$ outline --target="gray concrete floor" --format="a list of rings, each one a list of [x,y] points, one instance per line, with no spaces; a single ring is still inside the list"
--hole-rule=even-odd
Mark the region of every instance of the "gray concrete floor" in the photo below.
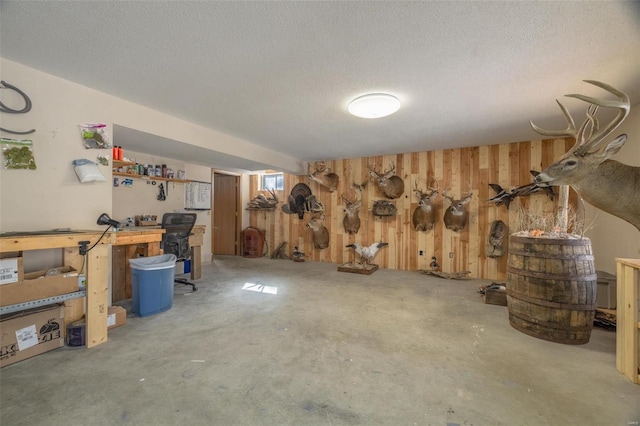
[[[62,348],[0,369],[0,424],[8,425],[440,425],[637,425],[640,420],[640,386],[628,382],[615,368],[615,332],[594,328],[590,343],[580,346],[562,345],[533,338],[510,328],[506,307],[483,304],[477,292],[481,280],[451,281],[406,271],[379,270],[370,276],[338,272],[336,264],[233,257],[217,257],[213,264],[204,266],[198,292],[191,294],[186,287],[176,289],[172,310],[145,318],[128,315],[126,326],[111,330],[108,343],[92,348]],[[248,282],[278,287],[278,295],[249,292],[240,288]]]

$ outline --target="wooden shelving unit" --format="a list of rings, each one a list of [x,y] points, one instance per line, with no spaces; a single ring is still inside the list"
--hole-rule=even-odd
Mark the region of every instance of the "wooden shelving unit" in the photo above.
[[[190,180],[184,180],[172,178],[159,177],[155,176],[141,175],[136,173],[124,172],[120,172],[113,170],[113,176],[117,176],[152,180],[161,181],[183,183],[190,182]],[[130,162],[118,160],[113,160],[113,169],[120,167],[129,167],[136,166],[136,162]]]
[[[639,372],[640,364],[640,316],[638,303],[640,292],[640,259],[623,259],[617,258],[617,313],[616,336],[616,369],[633,383],[640,384],[640,376]]]

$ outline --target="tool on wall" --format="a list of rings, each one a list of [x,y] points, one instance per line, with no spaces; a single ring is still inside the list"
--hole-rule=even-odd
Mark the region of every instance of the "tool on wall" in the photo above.
[[[164,191],[164,186],[161,182],[159,185],[159,193],[157,197],[157,200],[160,201],[164,201],[166,200],[165,189]]]

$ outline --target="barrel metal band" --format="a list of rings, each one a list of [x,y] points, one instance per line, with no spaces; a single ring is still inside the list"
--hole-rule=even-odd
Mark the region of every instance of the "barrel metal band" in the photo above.
[[[507,286],[507,296],[520,300],[542,306],[561,309],[567,310],[586,311],[595,311],[595,302],[591,304],[569,304],[565,303],[548,301],[532,297],[515,292]]]
[[[509,255],[517,255],[527,257],[541,258],[548,259],[573,260],[594,260],[594,256],[590,254],[568,254],[564,255],[560,254],[545,253],[525,251],[521,250],[509,249]]]
[[[507,271],[514,274],[528,277],[544,279],[560,280],[565,281],[597,281],[597,274],[594,274],[575,276],[572,277],[565,274],[555,274],[543,272],[522,270],[511,266],[507,266]]]
[[[526,323],[533,324],[550,329],[565,331],[589,331],[593,329],[593,325],[576,326],[566,325],[544,321],[537,321],[533,322],[531,317],[527,318],[524,318],[511,312],[509,312],[510,317],[514,317]],[[564,339],[560,340],[552,340],[559,343],[566,342],[570,342],[574,339]],[[539,333],[535,333],[531,330],[528,334],[533,335],[540,338]]]

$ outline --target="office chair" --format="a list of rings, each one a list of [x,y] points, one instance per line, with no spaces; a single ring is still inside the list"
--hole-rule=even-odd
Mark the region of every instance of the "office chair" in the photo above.
[[[197,215],[194,213],[165,213],[162,218],[162,228],[166,230],[162,237],[161,246],[165,254],[174,254],[177,258],[177,262],[183,262],[190,258],[191,252],[189,244],[189,237],[196,220]],[[195,292],[197,289],[196,285],[183,278],[174,278],[174,282],[178,284],[190,285]]]

